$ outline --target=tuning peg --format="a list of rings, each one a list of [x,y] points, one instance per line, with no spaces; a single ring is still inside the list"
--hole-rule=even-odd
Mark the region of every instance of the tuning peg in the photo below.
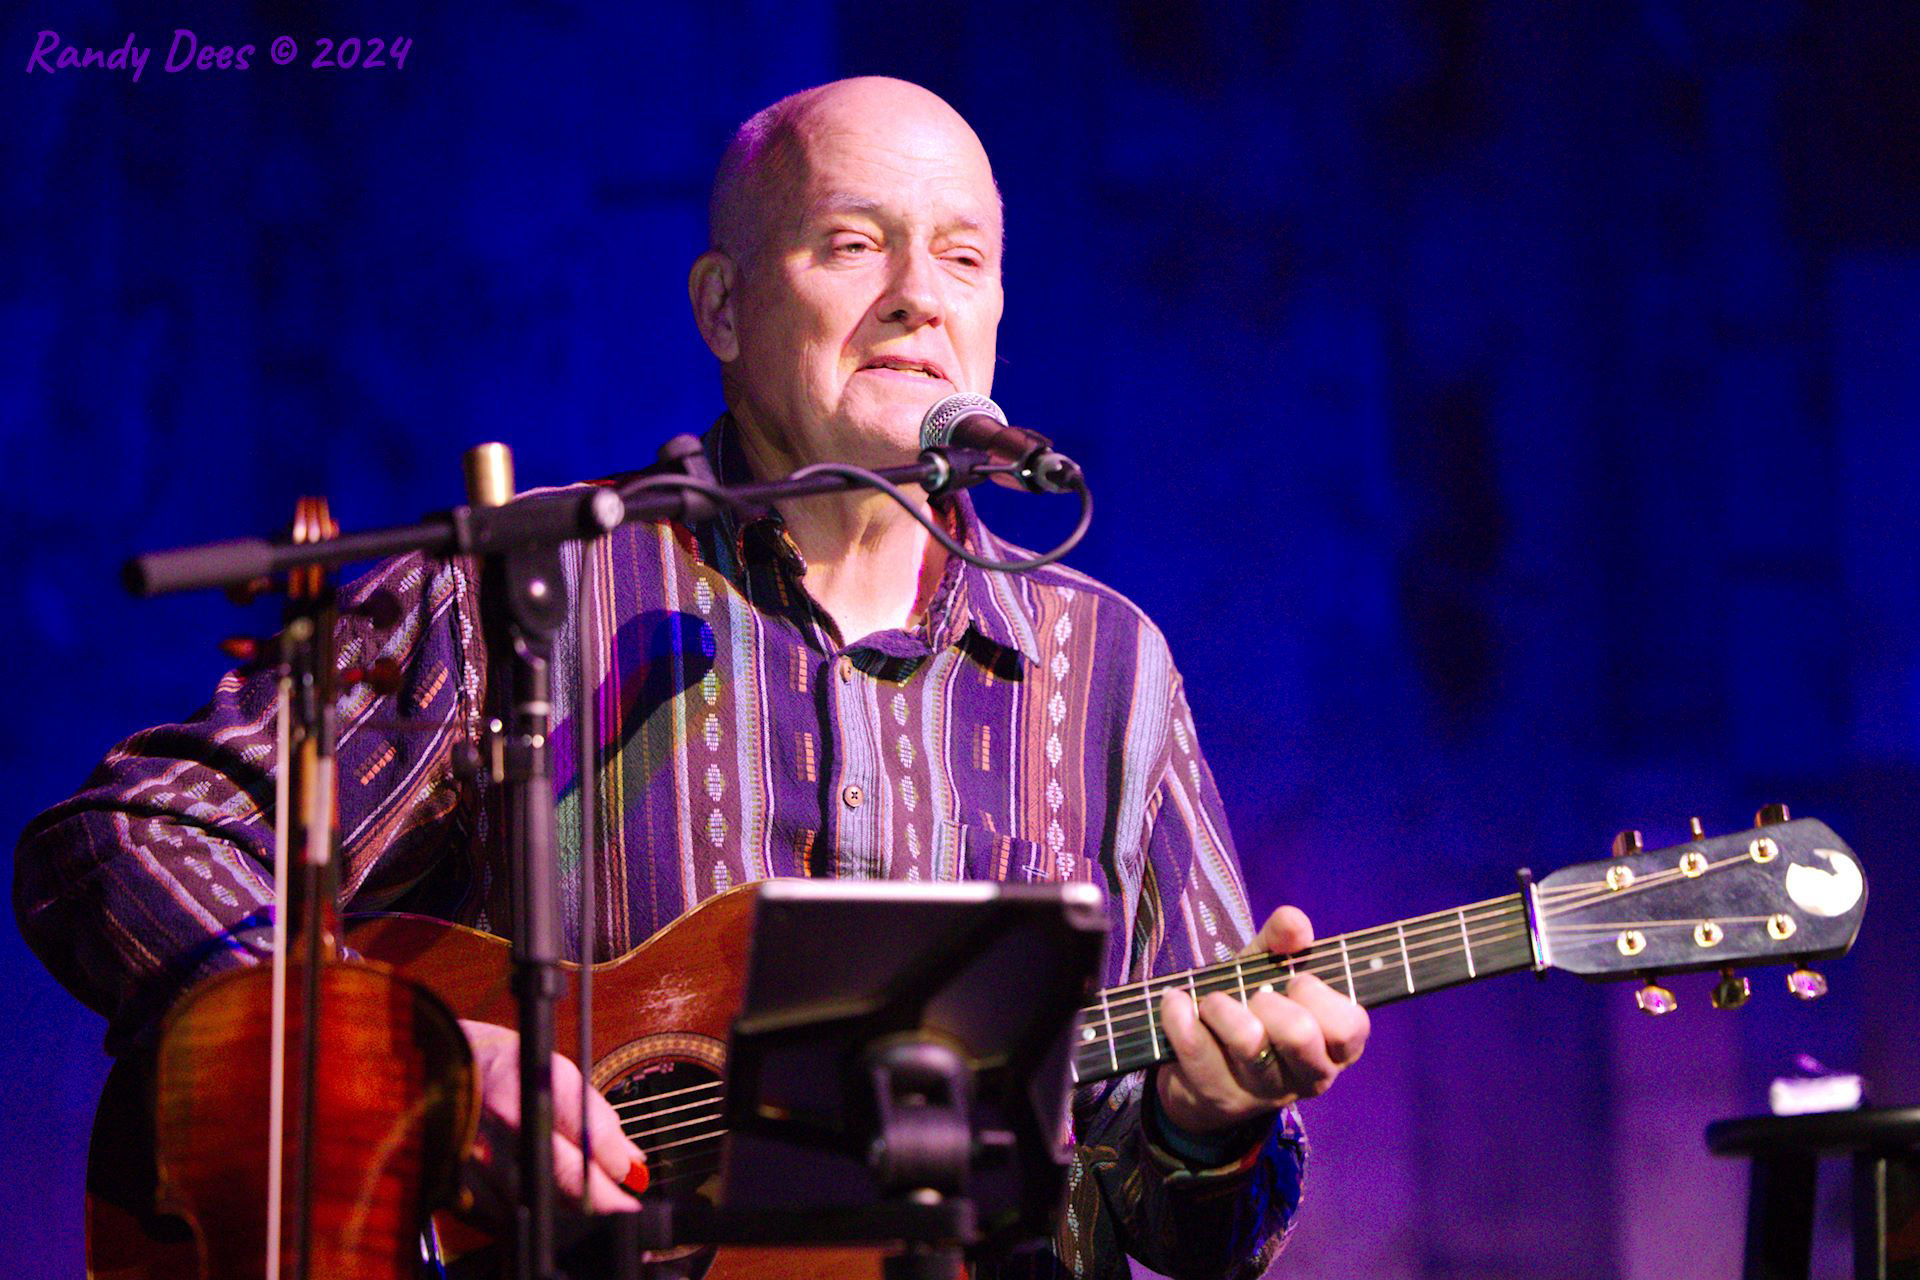
[[[388,695],[397,692],[402,682],[402,673],[397,661],[383,656],[368,667],[349,667],[340,672],[340,682],[344,687],[364,683],[379,694]]]
[[[1616,857],[1639,853],[1643,850],[1642,835],[1640,831],[1629,829],[1618,832],[1613,839],[1611,847],[1612,855]]]
[[[1664,1015],[1673,1011],[1678,1007],[1677,999],[1670,990],[1650,980],[1635,994],[1636,1005],[1641,1011],[1654,1016]]]
[[[232,604],[243,606],[251,603],[256,599],[271,592],[273,588],[271,578],[261,577],[227,587],[224,593]]]
[[[1714,987],[1711,998],[1712,1007],[1723,1010],[1736,1009],[1747,1003],[1751,995],[1751,985],[1746,977],[1738,974],[1731,968],[1721,970],[1721,977]]]
[[[1689,818],[1690,838],[1695,841],[1701,841],[1706,838],[1703,825],[1700,818],[1696,817]]]
[[[1756,813],[1754,821],[1756,827],[1761,827],[1786,823],[1790,818],[1788,806],[1780,803],[1770,803],[1762,806]]]
[[[260,654],[260,640],[250,636],[230,636],[221,640],[218,646],[223,654],[239,663],[252,663]]]
[[[1817,999],[1827,994],[1828,985],[1824,977],[1819,973],[1801,965],[1790,972],[1786,979],[1789,992],[1797,998],[1806,1001]]]

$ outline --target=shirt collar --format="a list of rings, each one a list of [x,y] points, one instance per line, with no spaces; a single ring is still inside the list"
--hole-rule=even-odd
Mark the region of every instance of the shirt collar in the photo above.
[[[936,651],[960,642],[969,629],[1001,649],[1018,654],[1037,665],[1040,647],[1020,598],[1024,595],[1012,574],[984,570],[951,556],[918,633],[930,650]],[[769,560],[778,564],[797,583],[806,571],[805,561],[775,509],[741,513],[725,509],[698,540],[702,555],[745,590],[748,567]],[[1002,560],[1024,554],[1008,547],[987,530],[965,491],[948,496],[938,507],[948,515],[957,542],[975,554]],[[701,440],[709,463],[721,484],[740,484],[754,479],[738,437],[739,427],[728,413],[722,414]],[[898,632],[882,634],[895,641],[905,637]],[[897,643],[878,646],[891,652]]]

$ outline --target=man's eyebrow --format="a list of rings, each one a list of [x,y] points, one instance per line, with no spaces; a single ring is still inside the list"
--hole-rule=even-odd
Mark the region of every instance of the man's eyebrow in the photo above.
[[[886,221],[886,210],[884,205],[870,197],[851,193],[829,193],[808,204],[809,221],[834,215],[855,214],[865,215],[877,221]],[[960,214],[944,220],[939,227],[942,232],[958,231],[985,232],[990,228],[983,220],[966,214]]]
[[[810,203],[808,212],[813,217],[851,213],[864,214],[878,219],[883,212],[882,205],[872,198],[848,193],[830,193]]]

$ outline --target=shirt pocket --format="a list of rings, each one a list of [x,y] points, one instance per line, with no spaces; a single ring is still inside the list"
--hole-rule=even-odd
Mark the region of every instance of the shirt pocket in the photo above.
[[[1038,883],[1068,881],[1092,882],[1093,864],[1077,853],[1059,859],[1034,841],[964,824],[941,822],[939,831],[943,869],[954,868],[953,878],[1021,883]]]

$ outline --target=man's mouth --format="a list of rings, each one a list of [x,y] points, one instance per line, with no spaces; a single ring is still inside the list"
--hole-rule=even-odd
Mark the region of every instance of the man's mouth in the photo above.
[[[944,370],[933,362],[904,357],[882,356],[870,360],[861,366],[863,371],[870,370],[889,371],[925,377],[931,379],[947,381]]]

